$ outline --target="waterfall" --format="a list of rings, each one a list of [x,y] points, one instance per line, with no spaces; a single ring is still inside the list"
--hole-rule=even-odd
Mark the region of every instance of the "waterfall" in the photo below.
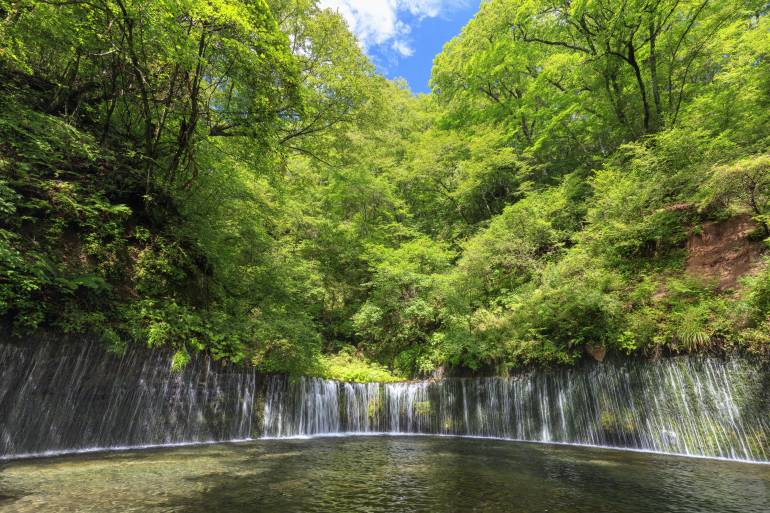
[[[91,449],[204,442],[249,438],[252,430],[255,378],[253,371],[220,364],[200,355],[194,356],[182,372],[171,371],[169,352],[130,347],[120,356],[106,352],[99,343],[87,340],[72,344],[50,339],[22,346],[0,344],[0,458]],[[328,430],[332,426],[317,426]]]
[[[216,362],[203,355],[195,355],[181,372],[172,371],[168,352],[132,346],[119,355],[106,352],[98,342],[86,340],[70,343],[52,337],[23,345],[0,344],[0,459],[73,451],[248,439],[258,433],[270,438],[339,434],[429,434],[503,438],[515,440],[592,445],[754,461],[770,461],[770,371],[748,360],[680,357],[651,362],[639,360],[586,364],[575,368],[531,371],[509,377],[465,378],[383,384],[344,383],[316,378],[260,377],[251,369]]]
[[[766,370],[739,359],[727,360],[679,357],[652,362],[603,363],[565,370],[534,371],[507,378],[465,378],[389,384],[342,383],[314,378],[289,379],[276,375],[269,379],[264,411],[264,436],[271,437],[378,433],[455,435],[626,448],[668,453],[767,462],[770,458],[770,401],[766,390],[770,378]]]

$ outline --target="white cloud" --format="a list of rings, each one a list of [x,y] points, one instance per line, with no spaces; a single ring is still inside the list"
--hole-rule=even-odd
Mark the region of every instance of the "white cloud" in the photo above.
[[[401,40],[394,40],[392,44],[391,43],[391,48],[400,54],[401,56],[406,57],[413,55],[414,51],[408,44]]]
[[[329,8],[338,12],[345,18],[351,30],[355,34],[365,51],[369,51],[374,47],[382,47],[396,52],[399,56],[406,57],[410,56],[415,52],[408,41],[412,28],[404,18],[407,13],[418,21],[427,18],[432,18],[440,16],[458,7],[465,5],[466,0],[320,0],[319,5],[323,8]]]

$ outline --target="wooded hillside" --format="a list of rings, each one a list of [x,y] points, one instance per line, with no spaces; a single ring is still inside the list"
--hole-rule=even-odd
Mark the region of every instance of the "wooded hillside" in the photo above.
[[[634,0],[628,1],[490,0],[434,61],[431,95],[412,95],[404,83],[379,76],[338,13],[319,9],[313,0],[0,0],[0,316],[18,338],[37,330],[97,334],[118,351],[128,340],[176,350],[175,365],[181,366],[199,350],[262,369],[382,382],[450,367],[499,372],[526,365],[570,364],[605,352],[646,357],[669,353],[745,351],[767,356],[770,349],[770,274],[765,261],[770,217],[770,5],[764,0]]]

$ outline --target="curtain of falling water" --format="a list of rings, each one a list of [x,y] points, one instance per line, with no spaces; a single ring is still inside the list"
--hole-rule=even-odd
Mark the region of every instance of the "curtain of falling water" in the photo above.
[[[23,346],[0,345],[0,459],[30,454],[88,449],[240,439],[250,437],[255,379],[253,372],[218,364],[205,357],[195,356],[182,372],[171,371],[169,353],[130,347],[122,356],[106,353],[97,342],[83,341],[77,344],[63,344],[58,340],[51,339]]]
[[[770,403],[766,388],[770,382],[767,371],[738,359],[727,361],[715,359],[674,358],[656,362],[608,363],[552,372],[539,371],[508,378],[480,378],[386,384],[355,384],[308,378],[291,381],[279,376],[269,379],[264,412],[264,435],[269,436],[295,436],[341,433],[417,433],[497,437],[531,441],[571,443],[639,449],[662,452],[758,461],[770,459]]]
[[[283,436],[346,433],[414,433],[483,436],[536,441],[589,444],[759,461],[770,461],[770,372],[744,360],[673,358],[654,363],[637,361],[620,364],[607,363],[568,370],[532,372],[509,378],[483,378],[385,384],[355,384],[308,378],[291,381],[279,375],[268,379],[264,408],[264,435]],[[106,353],[94,341],[68,345],[52,339],[24,346],[0,345],[0,458],[73,450],[242,439],[251,436],[257,381],[253,371],[218,364],[198,355],[180,373],[171,372],[169,354],[132,347],[121,356]]]

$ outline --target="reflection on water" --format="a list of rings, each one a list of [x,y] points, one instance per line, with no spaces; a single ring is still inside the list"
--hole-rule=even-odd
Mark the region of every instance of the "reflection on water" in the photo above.
[[[652,513],[656,512],[689,513],[767,513],[770,509],[770,466],[575,447],[537,445],[478,439],[414,437],[356,437],[301,440],[268,440],[231,444],[75,456],[13,462],[0,466],[0,512],[166,512],[209,513],[366,511],[371,512],[410,512],[467,511],[541,513]]]

